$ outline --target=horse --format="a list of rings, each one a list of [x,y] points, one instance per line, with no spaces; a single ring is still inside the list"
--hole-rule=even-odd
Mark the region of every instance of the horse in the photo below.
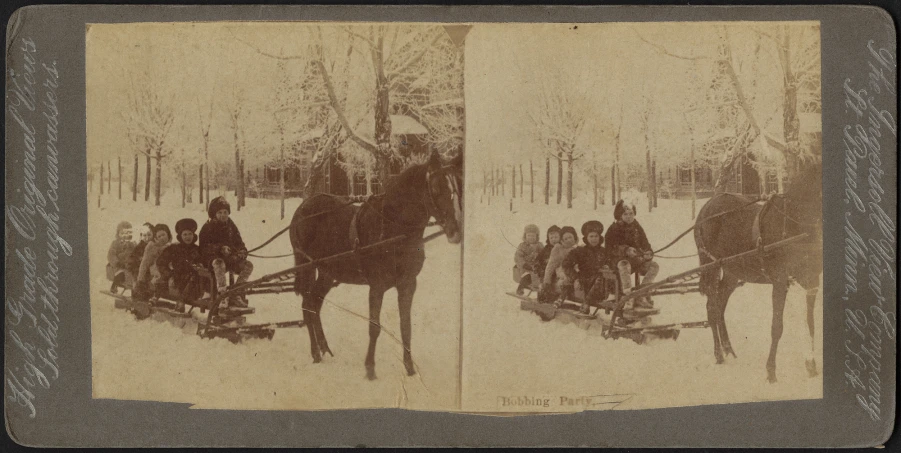
[[[349,198],[318,194],[304,201],[294,214],[290,227],[290,237],[296,265],[349,251],[360,251],[347,260],[335,260],[298,270],[294,283],[295,294],[301,295],[305,322],[308,328],[313,363],[319,363],[326,353],[333,356],[324,334],[320,314],[326,296],[332,288],[342,283],[369,286],[369,345],[365,363],[368,379],[375,380],[375,347],[381,330],[380,315],[384,293],[391,288],[397,289],[404,364],[408,375],[413,376],[416,372],[411,352],[411,311],[418,276],[425,262],[424,231],[433,216],[450,243],[459,244],[462,239],[462,154],[444,164],[437,153],[433,153],[427,163],[412,166],[402,172],[387,185],[384,194],[370,197],[358,207]],[[390,239],[396,240],[382,247],[376,244]]]
[[[783,332],[783,315],[787,291],[791,283],[796,283],[806,290],[807,322],[811,342],[806,364],[809,377],[818,375],[816,361],[813,355],[814,341],[814,309],[822,267],[823,248],[822,237],[822,166],[820,162],[805,163],[789,183],[785,193],[771,196],[763,203],[739,194],[725,193],[717,194],[704,205],[697,216],[694,235],[701,265],[764,246],[803,233],[808,234],[803,240],[757,255],[716,266],[701,273],[699,287],[701,294],[707,297],[707,314],[714,341],[714,353],[717,364],[722,364],[726,355],[737,357],[729,340],[724,315],[730,296],[737,287],[746,282],[772,285],[772,306],[771,343],[766,367],[768,383],[776,382],[776,357],[778,344]]]

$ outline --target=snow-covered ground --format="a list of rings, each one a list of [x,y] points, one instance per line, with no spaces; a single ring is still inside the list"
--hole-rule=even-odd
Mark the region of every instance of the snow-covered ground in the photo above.
[[[190,403],[199,408],[282,409],[325,409],[387,407],[418,409],[456,409],[459,390],[460,248],[441,238],[426,244],[427,259],[414,300],[412,350],[420,375],[407,378],[402,362],[396,293],[393,289],[386,294],[382,310],[383,329],[376,353],[378,381],[367,381],[363,364],[368,344],[368,287],[343,285],[331,290],[322,312],[324,329],[335,357],[327,356],[321,364],[312,364],[307,329],[279,329],[272,340],[251,340],[236,346],[223,339],[206,340],[181,331],[169,324],[150,320],[140,321],[113,306],[113,300],[98,292],[110,288],[104,272],[107,250],[120,220],[128,220],[137,228],[144,222],[173,224],[182,217],[193,217],[201,226],[208,216],[197,203],[180,208],[180,199],[165,199],[160,207],[105,196],[99,209],[95,192],[89,210],[90,232],[89,236],[91,284],[93,381],[93,397]],[[301,200],[287,200],[286,219],[279,219],[279,201],[248,199],[246,207],[237,212],[234,197],[229,195],[233,217],[249,249],[255,247],[286,226]],[[300,296],[292,294],[253,296],[251,303],[258,311],[247,320],[253,323],[302,319]],[[253,259],[255,267],[253,278],[293,266],[293,257],[274,259]],[[257,253],[280,256],[291,250],[287,233]]]
[[[560,406],[560,397],[624,394],[627,400],[616,409],[629,409],[792,399],[822,398],[822,377],[808,378],[803,361],[811,349],[806,320],[805,294],[801,288],[792,285],[786,301],[784,331],[779,347],[777,363],[778,383],[765,383],[765,364],[769,351],[772,308],[770,286],[748,284],[736,290],[728,305],[726,321],[737,358],[730,357],[724,365],[715,365],[710,329],[683,329],[678,340],[639,345],[627,340],[607,340],[574,326],[555,322],[543,323],[533,314],[519,309],[519,301],[503,294],[516,288],[511,276],[515,247],[521,240],[524,225],[535,222],[542,230],[541,241],[550,224],[574,226],[578,232],[583,222],[595,218],[608,227],[613,220],[610,202],[593,211],[590,194],[580,197],[569,210],[554,203],[546,207],[536,191],[536,205],[516,198],[511,212],[509,198],[493,197],[490,207],[480,188],[469,187],[466,209],[466,239],[464,249],[464,362],[463,405],[466,410],[505,411],[579,411],[579,406]],[[659,200],[659,207],[648,213],[645,198],[634,193],[637,215],[653,246],[660,248],[691,226],[691,200]],[[655,323],[706,320],[706,299],[695,293],[654,298],[662,313],[654,318]],[[659,255],[660,278],[698,266],[698,257],[675,259],[662,258],[697,254],[692,234]],[[550,397],[549,407],[523,406],[503,406],[501,397]],[[822,291],[816,306],[816,328],[814,356],[822,367]],[[697,209],[706,201],[698,200]]]

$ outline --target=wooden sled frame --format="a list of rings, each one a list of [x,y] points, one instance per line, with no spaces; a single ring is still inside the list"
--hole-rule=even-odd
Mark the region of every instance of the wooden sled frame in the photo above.
[[[642,287],[637,285],[629,294],[621,294],[618,278],[611,277],[612,271],[605,272],[606,281],[612,281],[615,286],[615,298],[598,303],[589,303],[594,309],[593,315],[585,315],[577,312],[582,301],[567,300],[559,309],[552,304],[542,303],[535,299],[508,292],[507,294],[520,300],[520,309],[536,312],[543,320],[560,319],[566,323],[574,323],[591,332],[600,331],[603,338],[629,338],[641,345],[652,339],[677,339],[682,328],[709,328],[708,321],[683,322],[660,325],[652,324],[650,318],[655,312],[644,314],[624,310],[626,302],[639,297],[699,292],[698,284],[694,281],[706,270],[718,267],[733,261],[764,254],[798,241],[808,236],[804,233],[752,250],[716,260],[712,262],[668,277],[660,281]],[[598,312],[603,309],[610,318],[606,320],[598,316]]]

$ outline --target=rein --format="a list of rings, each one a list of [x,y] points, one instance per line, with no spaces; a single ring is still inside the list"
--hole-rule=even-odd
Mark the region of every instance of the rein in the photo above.
[[[672,241],[660,249],[653,251],[654,256],[661,251],[665,250],[673,245],[690,232],[694,230],[698,226],[703,223],[718,217],[735,212],[739,211],[761,200],[760,197],[733,209],[712,215],[697,222],[678,236]],[[717,195],[718,196],[725,195],[725,192]],[[687,257],[695,256],[696,255],[691,255]],[[677,258],[676,256],[671,258]]]
[[[384,215],[381,210],[369,206],[369,199],[383,195],[372,195],[364,198],[350,196],[350,200],[332,209],[305,216],[298,220],[305,220],[333,212],[343,208],[353,203],[362,202],[361,208],[368,208],[379,216],[382,220],[382,224],[388,222],[403,228],[425,228],[444,224],[442,216],[434,214],[428,203],[418,201],[425,206],[428,218],[435,217],[436,221],[427,221],[421,225],[404,224],[391,219]],[[252,254],[271,243],[291,228],[289,224],[262,244],[248,251],[248,256],[263,259],[273,259],[293,256],[293,253],[281,255],[267,256]],[[455,211],[460,210],[459,201],[458,186],[453,177],[446,175],[450,183]],[[426,171],[426,178],[428,198],[437,214],[438,210],[434,197],[431,181],[431,171]],[[338,196],[325,193],[316,193],[311,199],[317,196],[326,196],[337,198]],[[428,236],[430,241],[444,232],[438,232]]]

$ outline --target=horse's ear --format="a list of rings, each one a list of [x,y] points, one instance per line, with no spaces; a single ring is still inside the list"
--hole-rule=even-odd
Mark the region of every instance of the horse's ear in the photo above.
[[[459,168],[462,168],[463,161],[463,157],[462,153],[459,153],[452,159],[448,162],[448,166]]]

